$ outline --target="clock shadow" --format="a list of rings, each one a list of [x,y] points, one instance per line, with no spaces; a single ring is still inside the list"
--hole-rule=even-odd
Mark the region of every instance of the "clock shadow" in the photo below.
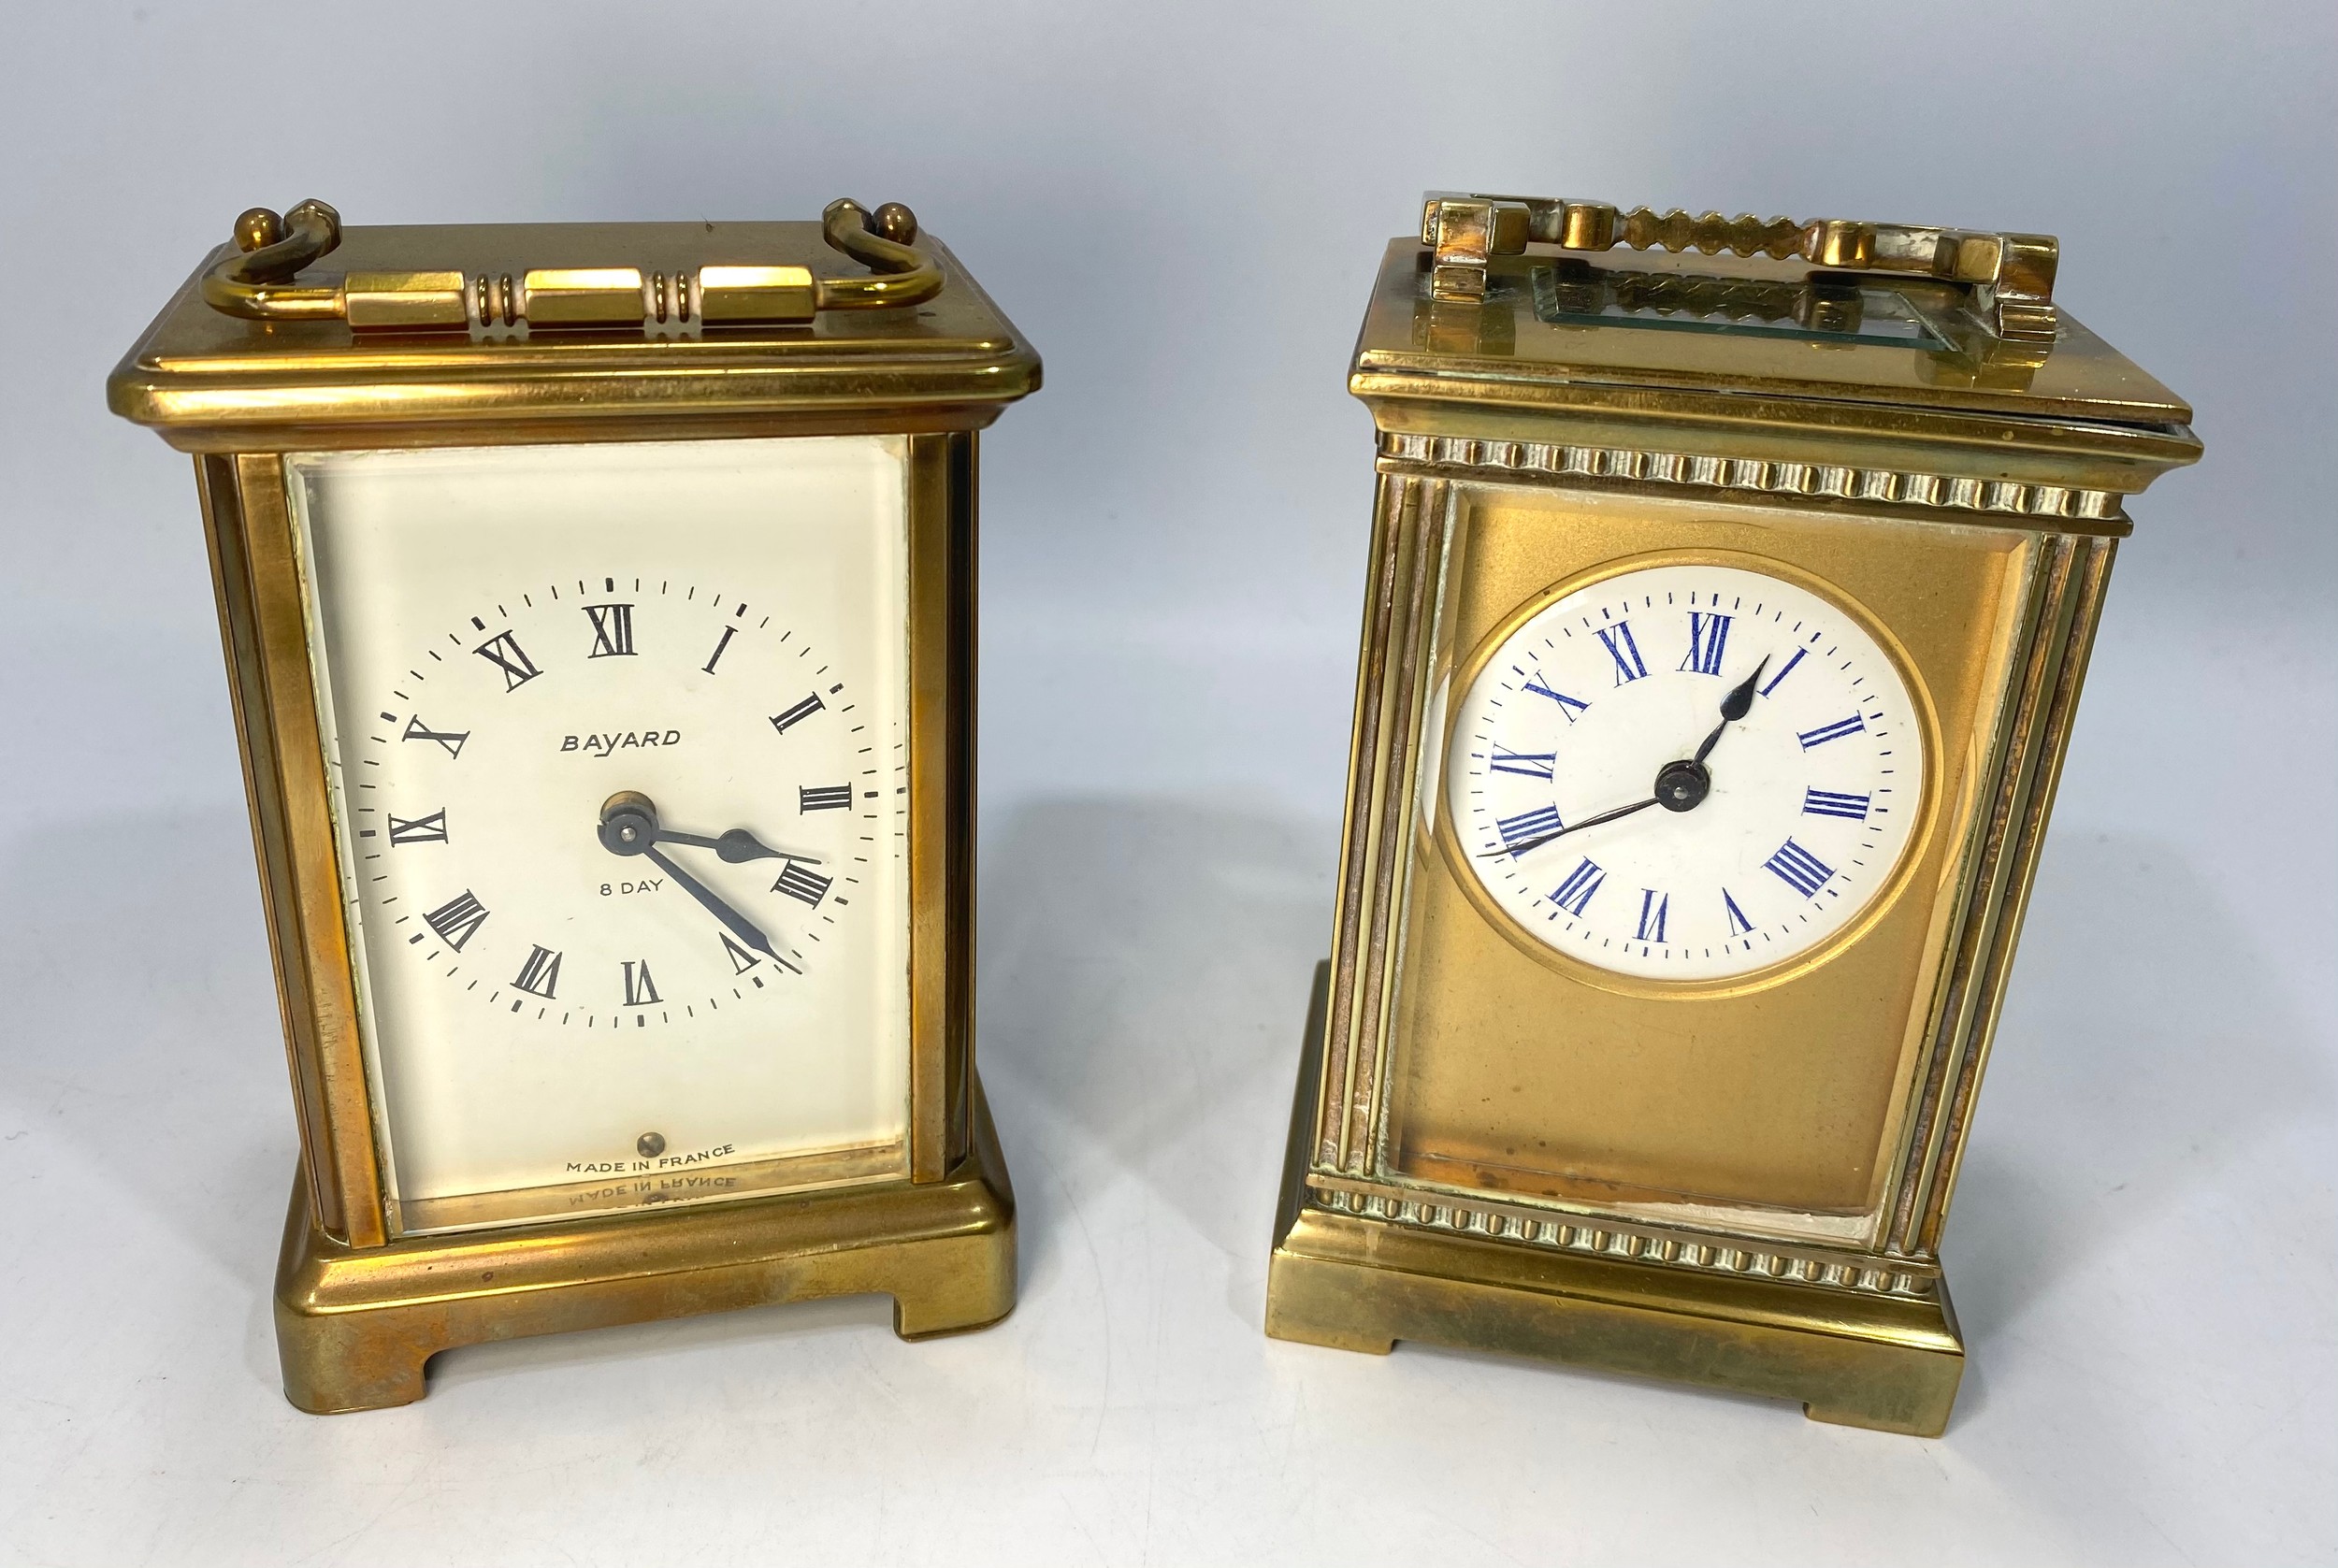
[[[267,1295],[299,1148],[247,816],[238,804],[209,809],[44,821],[0,852],[0,988],[12,1001],[6,1050],[0,1050],[0,1099],[20,1107],[44,1171],[57,1176],[52,1201],[91,1223],[90,1236],[119,1235],[125,1258],[136,1249],[130,1234],[162,1232]]]
[[[2137,1235],[2221,1177],[2280,1123],[2316,1115],[2333,1092],[2328,1067],[2315,1056],[2302,1011],[2229,899],[2174,842],[2072,826],[2048,835],[1941,1252],[1961,1326],[1978,1363],[2060,1286],[2136,1244]],[[1979,1414],[1970,1370],[1957,1420]]]
[[[1157,1196],[1223,1261],[1230,1311],[1253,1326],[1263,1321],[1265,1269],[1293,1075],[1313,969],[1329,945],[1337,826],[1174,798],[1100,796],[1032,799],[1013,809],[982,846],[979,1061],[1017,1183],[1026,1286],[1061,1269],[1104,1273],[1097,1236],[1153,1222],[1144,1211]]]

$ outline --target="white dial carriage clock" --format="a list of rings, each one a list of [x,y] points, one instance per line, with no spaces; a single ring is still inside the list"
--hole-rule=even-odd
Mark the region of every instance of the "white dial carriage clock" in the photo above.
[[[1039,381],[1036,355],[908,209],[836,203],[819,223],[348,229],[322,204],[249,214],[115,371],[112,406],[196,456],[303,1137],[275,1304],[287,1395],[305,1410],[339,1411],[418,1399],[433,1351],[480,1340],[852,1291],[889,1293],[906,1338],[987,1325],[1011,1309],[1016,1287],[1012,1195],[971,1062],[975,433]]]
[[[1963,1362],[1937,1247],[2116,541],[2129,531],[2124,498],[2199,453],[2186,406],[2053,304],[2054,240],[1883,224],[1737,221],[1529,198],[1431,195],[1420,236],[1391,246],[1364,324],[1349,383],[1376,416],[1380,481],[1333,958],[1317,987],[1270,1278],[1271,1334],[1383,1353],[1400,1337],[1523,1353],[1793,1398],[1820,1418],[1926,1433],[1944,1428]]]

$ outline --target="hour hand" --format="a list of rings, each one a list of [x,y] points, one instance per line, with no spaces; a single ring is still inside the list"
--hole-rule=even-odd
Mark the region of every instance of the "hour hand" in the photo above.
[[[654,829],[652,842],[714,849],[724,862],[736,864],[764,858],[783,858],[815,862],[817,857],[774,850],[759,842],[751,830],[743,827],[730,829],[714,838],[661,827]]]
[[[1757,664],[1754,671],[1725,696],[1720,711],[1720,721],[1703,741],[1691,760],[1700,764],[1709,756],[1730,724],[1743,719],[1750,712],[1757,683],[1768,665],[1767,654]]]

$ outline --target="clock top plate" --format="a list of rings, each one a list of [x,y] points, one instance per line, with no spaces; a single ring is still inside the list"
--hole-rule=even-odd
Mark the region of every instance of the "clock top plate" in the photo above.
[[[2065,311],[2051,344],[1996,338],[1970,316],[1960,286],[1926,280],[1823,272],[1800,262],[1623,252],[1591,262],[1544,247],[1492,259],[1483,302],[1451,303],[1430,298],[1428,249],[1415,236],[1390,242],[1351,366],[1350,390],[1368,400],[1480,398],[1525,408],[1596,409],[1630,418],[1616,397],[1645,412],[1657,401],[1696,402],[1704,417],[1749,418],[1754,397],[1832,405],[1802,414],[1815,423],[1860,424],[1887,417],[1905,434],[1925,418],[1984,413],[2062,426],[2064,441],[2185,463],[2197,454],[2189,405]]]
[[[186,450],[250,450],[385,443],[349,427],[402,426],[402,443],[431,441],[430,430],[524,422],[537,439],[590,439],[592,423],[628,422],[636,437],[644,424],[771,421],[824,416],[832,428],[881,420],[890,428],[977,428],[1040,384],[1039,355],[940,241],[922,233],[916,245],[941,263],[946,281],[938,295],[917,306],[823,312],[811,324],[656,336],[638,331],[538,331],[520,337],[461,333],[354,333],[340,320],[259,323],[223,314],[200,297],[201,275],[233,247],[209,252],[113,372],[108,386],[112,409]],[[602,224],[348,225],[338,247],[301,279],[340,272],[435,268],[514,277],[531,267],[628,266],[672,273],[713,264],[808,266],[817,276],[853,276],[860,265],[827,246],[817,222],[691,223]]]

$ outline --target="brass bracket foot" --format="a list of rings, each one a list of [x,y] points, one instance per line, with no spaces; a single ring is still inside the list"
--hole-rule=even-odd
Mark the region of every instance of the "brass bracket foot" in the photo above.
[[[902,1181],[495,1230],[403,1238],[377,1247],[351,1248],[328,1237],[313,1221],[305,1181],[296,1180],[276,1282],[275,1314],[285,1395],[300,1410],[320,1414],[384,1407],[423,1398],[428,1358],[444,1348],[504,1339],[852,1293],[891,1296],[896,1334],[912,1341],[987,1327],[1005,1317],[1017,1301],[1017,1244],[1012,1189],[978,1083],[973,1084],[971,1150],[942,1182]]]
[[[1269,1273],[1266,1332],[1279,1339],[1386,1355],[1399,1339],[1504,1353],[1798,1401],[1812,1419],[1926,1436],[1944,1431],[1963,1369],[1964,1348],[1945,1290],[1921,1300],[1883,1299],[1765,1279],[1715,1277],[1623,1259],[1552,1254],[1515,1243],[1463,1237],[1317,1206],[1306,1187],[1328,980],[1328,965],[1318,966]]]

